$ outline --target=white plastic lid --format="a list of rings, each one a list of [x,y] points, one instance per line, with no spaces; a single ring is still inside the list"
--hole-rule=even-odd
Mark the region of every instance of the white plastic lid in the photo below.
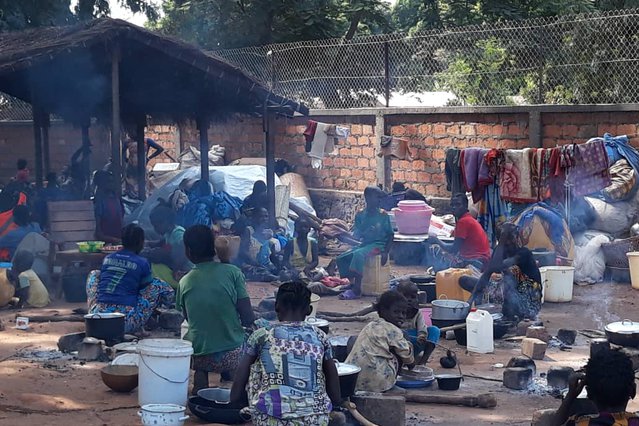
[[[141,355],[159,356],[166,357],[181,357],[193,355],[193,350],[191,342],[179,339],[143,339],[138,344],[139,351]]]

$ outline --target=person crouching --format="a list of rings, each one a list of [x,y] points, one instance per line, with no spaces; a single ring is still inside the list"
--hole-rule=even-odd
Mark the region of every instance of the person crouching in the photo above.
[[[353,364],[361,368],[356,387],[356,391],[383,392],[388,391],[394,387],[398,373],[403,365],[413,366],[414,362],[413,345],[405,338],[401,329],[407,305],[406,297],[396,291],[387,291],[380,296],[376,306],[379,318],[368,323],[362,330],[357,338],[352,350],[346,359],[346,363]]]

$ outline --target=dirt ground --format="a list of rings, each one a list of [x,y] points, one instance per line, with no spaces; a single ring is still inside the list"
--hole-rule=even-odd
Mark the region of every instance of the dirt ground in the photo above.
[[[65,333],[84,331],[83,323],[53,323],[33,324],[29,331],[16,330],[13,319],[17,311],[0,309],[0,317],[7,327],[0,334],[0,424],[9,426],[38,424],[44,426],[81,425],[140,425],[137,415],[137,391],[127,394],[112,393],[101,381],[99,370],[105,363],[85,363],[71,359],[43,361],[38,359],[24,359],[14,354],[21,352],[56,350],[58,338]],[[520,344],[497,340],[495,353],[487,355],[468,354],[453,341],[443,340],[443,344],[456,351],[464,374],[491,378],[497,381],[466,377],[458,394],[494,392],[498,400],[498,407],[490,410],[445,406],[406,404],[407,425],[462,425],[470,420],[477,425],[528,425],[533,412],[538,409],[558,407],[560,401],[544,392],[544,380],[539,378],[534,391],[518,392],[507,390],[499,383],[503,371],[492,366],[497,363],[507,363],[511,357],[520,354]],[[605,324],[633,315],[638,294],[628,285],[605,283],[587,287],[575,287],[573,302],[564,304],[544,304],[540,317],[553,334],[559,328],[602,329]],[[561,365],[580,367],[588,358],[588,340],[580,335],[572,351],[561,352],[558,348],[549,348],[545,360],[537,362],[538,375],[547,371],[549,367]],[[320,311],[352,312],[372,302],[370,298],[357,301],[341,301],[333,297],[324,297],[320,302]],[[273,287],[267,284],[250,283],[249,288],[253,303],[257,305],[262,297],[273,295]],[[354,335],[363,327],[363,323],[339,323],[331,325],[331,335]],[[36,314],[67,313],[80,305],[56,303],[52,309],[38,310]],[[395,275],[411,272],[404,268],[394,268]],[[444,353],[439,348],[431,359],[438,360]],[[442,370],[438,362],[430,362],[436,373]],[[639,410],[639,403],[632,403],[630,410]],[[200,424],[197,419],[190,419],[187,424]],[[442,393],[435,387],[425,392]],[[20,313],[28,316],[30,311]]]

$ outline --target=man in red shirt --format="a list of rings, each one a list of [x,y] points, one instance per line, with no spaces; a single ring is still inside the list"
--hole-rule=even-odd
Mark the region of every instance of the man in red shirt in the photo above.
[[[433,266],[434,271],[438,271],[453,267],[464,267],[470,264],[481,270],[490,258],[491,254],[490,245],[486,234],[479,222],[470,215],[468,208],[468,200],[465,194],[454,194],[451,200],[451,208],[456,219],[456,227],[454,233],[454,241],[450,243],[444,243],[436,237],[429,237],[426,243],[430,246],[426,251],[425,266]]]

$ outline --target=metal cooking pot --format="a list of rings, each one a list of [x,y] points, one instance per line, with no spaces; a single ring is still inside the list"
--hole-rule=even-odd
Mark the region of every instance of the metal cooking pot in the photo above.
[[[340,363],[336,363],[339,378],[340,390],[342,399],[350,398],[355,392],[357,381],[358,376],[362,368],[352,364]]]
[[[125,319],[125,315],[121,313],[95,313],[93,314],[88,314],[84,316],[86,335],[88,337],[93,337],[97,339],[104,340],[108,346],[112,346],[123,341],[124,339]]]
[[[312,317],[308,317],[305,321],[305,323],[311,326],[314,326],[318,328],[328,335],[329,331],[329,321],[323,319]]]
[[[432,311],[431,318],[438,320],[465,320],[470,310],[470,305],[465,302],[457,300],[444,300],[441,299],[432,301]]]
[[[622,321],[611,323],[605,326],[605,331],[610,342],[621,346],[634,347],[639,347],[639,322],[636,322],[626,319]]]

